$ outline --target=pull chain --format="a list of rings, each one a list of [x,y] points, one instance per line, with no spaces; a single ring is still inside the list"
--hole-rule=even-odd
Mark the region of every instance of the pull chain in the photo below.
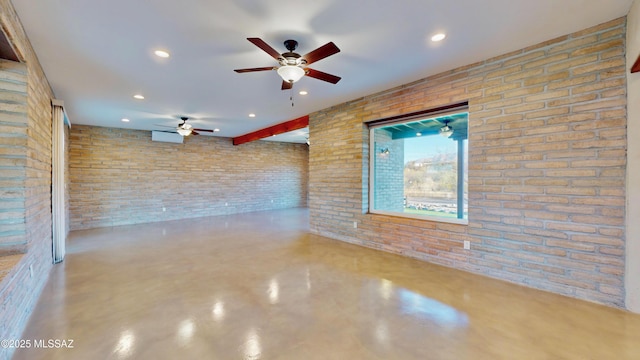
[[[294,107],[293,92],[293,87],[291,87],[290,92],[290,99],[292,107]]]

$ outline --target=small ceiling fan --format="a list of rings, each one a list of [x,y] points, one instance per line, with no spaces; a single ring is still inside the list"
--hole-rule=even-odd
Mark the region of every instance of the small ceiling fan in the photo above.
[[[160,131],[173,133],[177,133],[184,137],[191,135],[199,135],[199,132],[211,132],[211,133],[219,131],[219,129],[203,129],[195,128],[191,125],[186,123],[189,118],[187,117],[181,117],[182,122],[178,124],[174,131],[168,131],[160,130]],[[158,126],[164,126],[163,124]]]
[[[238,69],[233,70],[238,73],[265,71],[276,70],[278,74],[283,80],[281,88],[283,90],[291,89],[294,83],[301,79],[304,75],[334,84],[338,83],[342,79],[340,77],[306,67],[308,65],[340,52],[340,50],[332,41],[302,56],[294,51],[298,47],[298,42],[294,40],[288,40],[284,41],[284,46],[289,51],[281,54],[274,49],[260,38],[246,38],[252,43],[264,51],[276,60],[280,66]]]

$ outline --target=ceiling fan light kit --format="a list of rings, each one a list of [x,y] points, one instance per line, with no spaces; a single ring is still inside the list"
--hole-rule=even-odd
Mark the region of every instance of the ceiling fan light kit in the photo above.
[[[336,84],[341,78],[337,76],[312,69],[306,66],[340,52],[340,50],[332,41],[302,56],[294,51],[298,45],[297,41],[293,40],[288,40],[284,41],[285,48],[289,51],[281,54],[260,38],[247,38],[247,40],[254,44],[269,55],[278,62],[279,66],[273,67],[264,67],[254,68],[236,69],[233,71],[240,73],[276,70],[278,74],[283,80],[281,90],[287,90],[292,89],[294,83],[298,81],[306,75],[329,83]]]
[[[187,117],[181,117],[182,123],[179,123],[177,127],[176,126],[174,131],[170,131],[158,130],[158,132],[163,132],[176,133],[184,137],[192,135],[199,135],[199,132],[209,132],[213,133],[219,131],[219,129],[213,129],[215,130],[207,129],[202,129],[194,128],[191,124],[187,124],[186,121],[190,119]],[[157,125],[160,126],[165,126],[163,125]]]
[[[292,83],[294,83],[301,79],[305,75],[305,71],[301,67],[293,65],[285,65],[277,69],[277,72],[283,80]]]
[[[177,133],[183,136],[189,136],[192,132],[192,130],[191,129],[183,128],[178,128],[177,131]]]

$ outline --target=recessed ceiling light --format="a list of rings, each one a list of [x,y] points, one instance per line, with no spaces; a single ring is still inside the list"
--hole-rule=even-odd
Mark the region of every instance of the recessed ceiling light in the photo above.
[[[155,55],[162,58],[166,58],[170,57],[170,55],[167,51],[161,50],[158,50],[154,51],[154,53]]]
[[[140,100],[142,100],[146,98],[142,95],[140,94],[136,94],[132,96],[135,97],[133,98]]]
[[[254,118],[252,117],[256,117],[256,114],[252,113],[251,113],[247,116]]]
[[[420,137],[418,136],[422,136],[422,133],[418,132],[417,131],[416,136]]]
[[[303,90],[298,93],[301,95],[307,95],[308,93],[309,92]]]
[[[217,132],[221,131],[220,130],[219,128],[216,128],[212,131]]]
[[[121,119],[122,122],[129,122],[130,120],[126,118]]]
[[[447,36],[443,33],[439,33],[432,36],[431,39],[433,42],[437,42],[442,40]]]

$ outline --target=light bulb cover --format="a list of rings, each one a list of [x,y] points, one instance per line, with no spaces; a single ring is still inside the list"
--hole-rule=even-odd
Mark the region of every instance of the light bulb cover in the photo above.
[[[178,128],[177,130],[178,134],[182,135],[183,136],[189,136],[191,134],[192,130],[189,128]]]
[[[277,72],[280,77],[285,81],[292,83],[294,83],[301,79],[305,75],[305,71],[301,67],[292,65],[285,65],[278,68]]]
[[[453,133],[453,129],[447,125],[446,125],[440,128],[440,135],[441,135],[447,138],[451,137]]]

